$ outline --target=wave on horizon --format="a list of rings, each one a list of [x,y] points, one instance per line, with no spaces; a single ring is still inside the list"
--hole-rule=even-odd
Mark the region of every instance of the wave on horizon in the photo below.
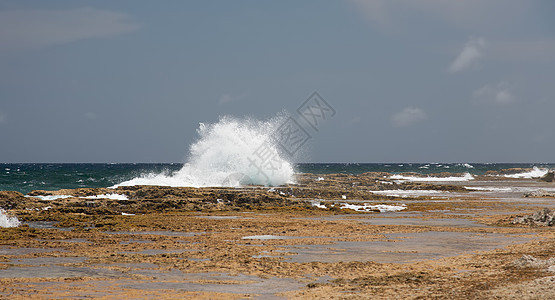
[[[389,177],[390,179],[399,180],[413,181],[432,182],[444,182],[467,181],[472,180],[474,179],[473,175],[469,173],[465,173],[465,175],[460,177],[456,176],[444,177],[435,177],[429,176],[425,177],[411,176],[405,176],[397,174]]]

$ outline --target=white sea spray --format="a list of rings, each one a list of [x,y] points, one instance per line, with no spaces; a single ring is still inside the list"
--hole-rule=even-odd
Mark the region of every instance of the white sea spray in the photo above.
[[[278,143],[272,138],[275,130],[284,122],[285,117],[279,116],[266,121],[262,121],[250,119],[240,119],[232,117],[222,117],[218,122],[211,124],[200,124],[198,129],[199,139],[190,146],[188,160],[180,170],[171,174],[147,174],[113,186],[155,185],[180,187],[238,186],[248,184],[276,186],[294,182],[294,170],[292,164],[280,154]],[[268,147],[263,150],[277,154],[271,158],[274,169],[267,171],[261,170],[261,166],[256,164],[255,156],[260,147]]]
[[[12,217],[7,215],[5,210],[1,208],[0,209],[0,227],[5,228],[16,227],[20,225],[21,223],[16,216],[14,216]]]

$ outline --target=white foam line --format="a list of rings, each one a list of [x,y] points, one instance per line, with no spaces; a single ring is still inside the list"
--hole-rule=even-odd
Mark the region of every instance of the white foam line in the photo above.
[[[120,200],[128,200],[128,197],[125,195],[118,194],[112,193],[114,194],[107,194],[91,196],[81,197],[79,198],[90,199],[101,199]]]
[[[369,191],[375,194],[376,194],[388,196],[400,197],[417,196],[434,195],[441,194],[446,194],[450,193],[448,191],[428,190],[382,190],[380,191]]]
[[[319,200],[314,200],[312,201],[311,202],[312,206],[314,206],[318,208],[324,209],[328,209],[327,208],[324,204],[323,206]]]
[[[532,170],[528,172],[519,173],[515,174],[508,175],[504,175],[504,177],[513,178],[519,178],[528,179],[535,178],[539,178],[545,175],[546,175],[549,170],[547,169],[541,169],[535,166],[534,166]]]
[[[538,192],[542,191],[549,192],[555,192],[555,188],[535,187],[508,187],[504,188],[492,187],[472,187],[466,186],[464,187],[468,190],[475,191],[497,192]]]
[[[507,188],[489,187],[473,187],[465,186],[464,188],[468,190],[476,191],[480,191],[499,192],[509,192],[513,190],[509,187]]]
[[[54,200],[70,198],[74,197],[75,196],[67,195],[51,195],[41,196],[43,195],[33,196],[25,195],[25,197],[31,197],[38,198],[42,200]]]
[[[49,200],[47,201],[54,200],[71,198],[92,199],[101,199],[122,200],[128,200],[127,196],[126,195],[114,194],[116,193],[112,194],[108,194],[89,196],[84,197],[80,197],[69,195],[51,195],[41,196],[43,195],[35,196],[31,196],[27,195],[24,197],[33,197],[38,198],[42,200]]]
[[[353,204],[343,203],[341,207],[339,208],[344,209],[349,209],[357,211],[373,211],[378,210],[381,212],[391,212],[400,211],[406,209],[406,205],[402,205],[398,206],[399,205],[365,205],[367,204],[359,205]]]
[[[460,177],[430,177],[432,176],[425,177],[403,176],[398,174],[396,175],[392,175],[389,179],[400,180],[412,181],[433,182],[453,182],[466,181],[473,180],[474,178],[470,173],[466,173],[464,176]]]

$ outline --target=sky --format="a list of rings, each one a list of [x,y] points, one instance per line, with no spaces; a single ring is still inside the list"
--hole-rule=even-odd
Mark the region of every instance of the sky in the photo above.
[[[198,138],[197,129],[200,122],[211,123],[226,115],[266,119],[286,110],[294,117],[297,109],[315,90],[337,112],[311,134],[300,162],[555,162],[555,1],[492,0],[488,1],[396,0],[168,1],[52,1],[2,0],[0,6],[0,162],[182,162],[187,159],[188,147]]]

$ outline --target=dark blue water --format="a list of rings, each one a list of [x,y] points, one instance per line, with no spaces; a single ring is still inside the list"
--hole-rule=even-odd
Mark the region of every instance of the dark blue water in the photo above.
[[[90,187],[91,188],[109,187],[121,182],[135,178],[145,174],[153,173],[172,172],[181,169],[182,164],[74,164],[47,164],[38,163],[34,164],[0,164],[0,190],[11,190],[21,192],[25,194],[33,190],[54,190]]]
[[[0,164],[0,190],[11,190],[21,192],[25,194],[33,190],[56,190],[64,188],[99,187],[108,187],[146,174],[171,173],[180,170],[183,165],[178,163],[170,164],[151,164],[142,163],[138,164]],[[308,173],[327,174],[336,173],[359,174],[366,172],[387,172],[391,173],[414,172],[426,174],[445,172],[458,173],[468,172],[474,175],[483,174],[489,170],[496,171],[509,168],[530,168],[534,166],[542,168],[555,168],[555,164],[529,163],[506,163],[484,164],[473,163],[469,164],[399,163],[304,163],[294,165],[298,173]]]

